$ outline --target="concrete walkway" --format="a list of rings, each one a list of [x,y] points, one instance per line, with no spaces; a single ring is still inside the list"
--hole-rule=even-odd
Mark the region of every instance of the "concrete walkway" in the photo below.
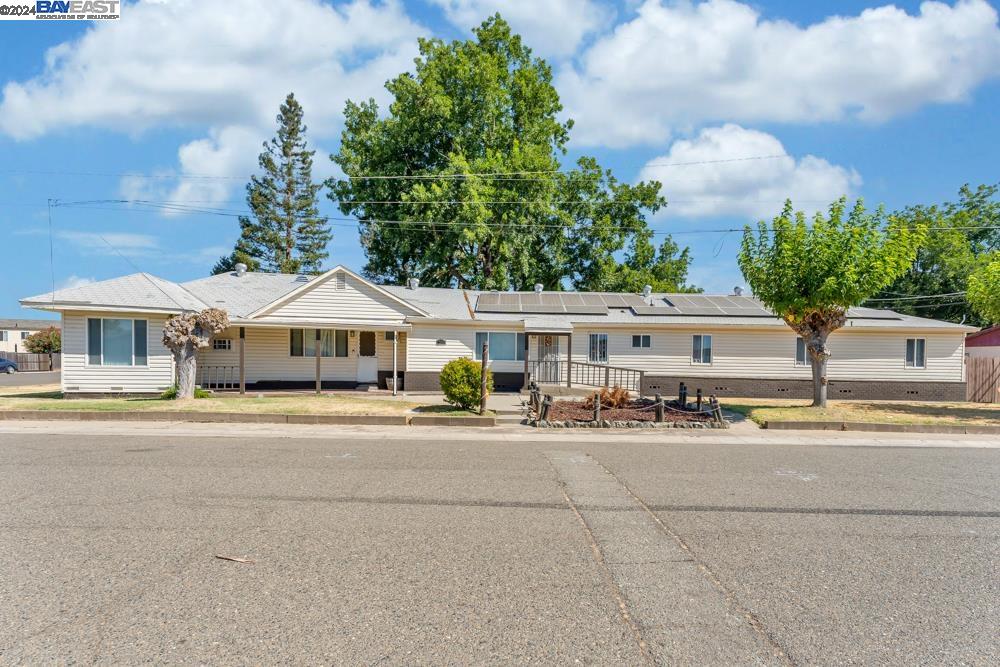
[[[625,430],[583,429],[549,430],[516,425],[483,428],[390,426],[331,426],[276,424],[224,424],[173,422],[86,422],[17,420],[0,422],[0,433],[84,435],[110,435],[241,438],[311,438],[336,441],[348,438],[359,440],[389,440],[433,442],[467,440],[487,442],[534,443],[578,442],[660,444],[665,445],[703,443],[735,445],[785,445],[804,446],[966,448],[1000,449],[1000,439],[990,435],[959,435],[798,431],[736,431],[672,429],[635,431]]]

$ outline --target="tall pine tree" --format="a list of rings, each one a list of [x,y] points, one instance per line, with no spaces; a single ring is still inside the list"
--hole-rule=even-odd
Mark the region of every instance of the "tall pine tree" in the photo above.
[[[221,257],[213,269],[213,274],[231,271],[236,263],[246,263],[250,270],[284,273],[320,273],[323,261],[330,255],[325,248],[333,236],[326,221],[318,212],[317,195],[321,185],[312,181],[312,159],[315,152],[307,150],[302,108],[291,92],[281,106],[277,118],[278,128],[276,136],[264,144],[264,151],[259,155],[260,176],[253,176],[247,187],[247,202],[253,216],[240,216],[241,235],[232,254]]]

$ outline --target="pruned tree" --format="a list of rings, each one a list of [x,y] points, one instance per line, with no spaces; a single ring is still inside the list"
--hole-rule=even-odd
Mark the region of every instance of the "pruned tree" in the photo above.
[[[162,341],[173,355],[177,371],[177,399],[193,398],[194,394],[197,364],[197,352],[211,343],[213,337],[229,328],[230,324],[226,311],[214,308],[210,308],[194,313],[185,313],[169,318],[165,324]]]
[[[830,334],[845,325],[848,308],[857,305],[888,285],[911,266],[918,248],[926,235],[926,225],[913,225],[899,218],[886,218],[882,207],[869,213],[859,198],[848,214],[846,198],[841,198],[830,206],[828,215],[817,212],[810,227],[803,212],[795,212],[789,200],[770,226],[761,220],[755,234],[752,227],[746,226],[739,256],[739,266],[755,296],[804,339],[811,361],[814,390],[813,406],[825,408],[827,401],[827,366],[831,354],[827,344]]]
[[[968,280],[966,299],[975,312],[988,324],[1000,324],[1000,251],[995,251],[987,259],[980,268],[971,274]]]

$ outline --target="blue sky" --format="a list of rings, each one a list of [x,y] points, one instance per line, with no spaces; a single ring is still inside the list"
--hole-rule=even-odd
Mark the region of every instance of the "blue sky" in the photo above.
[[[499,10],[539,54],[551,61],[568,117],[576,119],[569,158],[592,154],[624,180],[657,178],[671,204],[651,225],[693,249],[692,282],[710,291],[726,291],[743,282],[735,263],[738,235],[712,233],[774,214],[788,195],[808,210],[844,194],[893,207],[951,199],[963,183],[997,182],[996,148],[1000,143],[1000,29],[995,6],[984,0],[949,2],[736,2],[732,0],[599,3],[594,0],[428,0],[423,2],[199,1],[150,2],[126,3],[118,23],[0,22],[0,227],[4,232],[0,317],[25,316],[16,299],[47,291],[52,284],[47,199],[71,202],[127,199],[179,202],[234,211],[243,210],[243,186],[285,94],[293,89],[304,104],[319,177],[335,173],[326,156],[337,149],[344,100],[373,96],[384,104],[383,82],[411,65],[418,35],[460,39],[486,15]],[[168,215],[136,206],[62,204],[51,209],[54,280],[58,287],[143,270],[175,281],[205,276],[238,235],[235,218],[207,215]],[[337,222],[329,262],[359,269],[365,262],[353,224]],[[341,215],[324,197],[324,213]]]

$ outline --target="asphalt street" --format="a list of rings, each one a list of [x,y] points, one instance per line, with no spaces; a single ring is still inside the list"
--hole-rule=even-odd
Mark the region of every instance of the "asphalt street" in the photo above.
[[[999,664],[1000,657],[1000,453],[997,449],[840,447],[658,442],[526,442],[224,437],[0,433],[0,663],[277,663],[390,664],[448,663],[733,664]]]

